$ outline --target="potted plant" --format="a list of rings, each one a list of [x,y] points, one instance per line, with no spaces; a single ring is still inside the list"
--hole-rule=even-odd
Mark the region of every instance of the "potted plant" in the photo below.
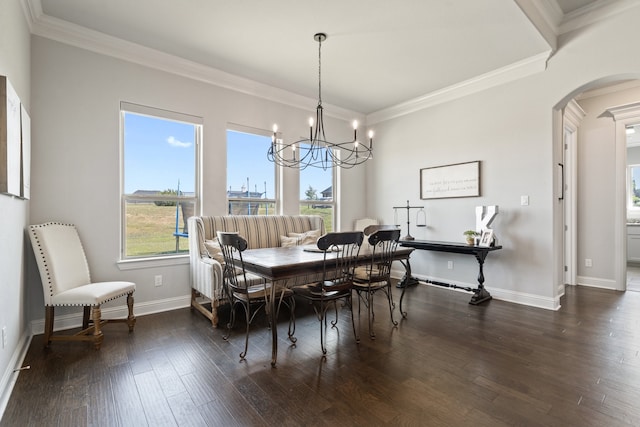
[[[467,242],[467,244],[472,245],[476,244],[475,243],[475,237],[479,235],[475,230],[467,230],[463,232]]]

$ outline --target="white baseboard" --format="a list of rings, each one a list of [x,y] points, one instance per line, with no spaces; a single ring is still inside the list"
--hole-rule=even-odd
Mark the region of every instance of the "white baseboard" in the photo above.
[[[618,290],[615,280],[597,278],[581,276],[578,276],[576,279],[578,285],[593,287],[608,289],[613,290]]]
[[[537,295],[498,288],[492,287],[485,287],[494,299],[550,310],[558,310],[560,307],[560,297],[554,298],[545,297]],[[424,283],[428,280],[452,284],[462,287],[477,288],[478,284],[474,283],[461,282],[452,280],[422,275],[413,274],[411,275]],[[404,270],[392,270],[392,278],[401,279],[404,274]],[[442,288],[468,293],[469,292],[463,290],[438,286]]]
[[[5,371],[0,381],[0,420],[2,418],[14,386],[20,372],[18,370],[21,366],[24,360],[31,341],[31,336],[26,329],[24,333],[20,339]]]
[[[141,303],[134,303],[134,315],[141,316],[188,307],[190,306],[191,298],[190,293],[189,295]],[[57,331],[81,327],[82,325],[82,311],[77,313],[55,316],[54,325],[54,330]],[[102,314],[104,318],[122,318],[126,317],[128,313],[126,305],[122,306],[106,308],[102,308]],[[38,335],[44,333],[44,318],[31,321],[31,335]]]

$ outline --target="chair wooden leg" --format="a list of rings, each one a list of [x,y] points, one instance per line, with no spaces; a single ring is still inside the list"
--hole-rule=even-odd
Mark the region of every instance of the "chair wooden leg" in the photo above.
[[[128,316],[127,319],[127,323],[129,330],[129,332],[133,332],[134,327],[136,322],[136,319],[133,313],[133,309],[134,301],[133,294],[132,292],[127,295]]]
[[[54,306],[45,306],[45,317],[44,340],[44,346],[49,347],[51,340],[51,336],[53,331],[54,311]]]
[[[103,339],[103,335],[101,329],[101,309],[99,305],[95,305],[92,310],[92,318],[94,326],[93,332],[93,336],[94,346],[96,350],[100,349]]]

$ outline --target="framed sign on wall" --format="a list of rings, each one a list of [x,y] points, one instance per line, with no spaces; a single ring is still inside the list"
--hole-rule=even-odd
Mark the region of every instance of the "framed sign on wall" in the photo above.
[[[475,197],[480,196],[480,161],[468,162],[420,169],[420,195],[421,199],[454,198],[459,197]]]

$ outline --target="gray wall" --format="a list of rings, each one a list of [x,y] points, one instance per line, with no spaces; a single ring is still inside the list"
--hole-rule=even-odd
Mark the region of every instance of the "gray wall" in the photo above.
[[[26,324],[25,277],[25,254],[27,253],[25,227],[28,222],[29,210],[29,201],[0,194],[0,269],[0,328],[6,328],[7,345],[0,349],[0,414],[8,398],[6,386],[15,377],[12,373],[15,363],[20,363],[19,354],[29,338]],[[7,76],[27,111],[31,113],[30,48],[30,35],[18,0],[2,1],[0,8],[0,75]]]

